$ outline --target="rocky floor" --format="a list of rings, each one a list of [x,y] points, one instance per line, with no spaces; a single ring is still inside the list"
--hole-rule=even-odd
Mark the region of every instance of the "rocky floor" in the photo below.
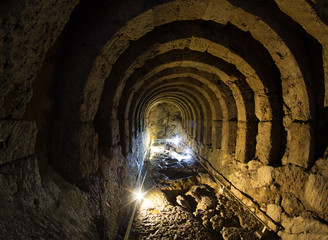
[[[137,204],[137,210],[129,239],[218,239],[231,240],[246,239],[248,240],[261,238],[260,233],[264,226],[259,222],[240,205],[227,191],[222,189],[205,170],[197,162],[192,159],[180,159],[180,161],[167,154],[158,154],[145,162],[145,172],[146,176],[143,188],[147,192],[144,199]],[[267,239],[278,239],[276,238],[264,238]]]

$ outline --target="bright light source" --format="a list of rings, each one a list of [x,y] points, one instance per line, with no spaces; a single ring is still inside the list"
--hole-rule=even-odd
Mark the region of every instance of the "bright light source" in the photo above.
[[[187,148],[184,152],[184,153],[189,155],[190,153],[191,155],[191,149]]]
[[[145,193],[141,192],[140,188],[139,191],[138,189],[135,193],[134,191],[135,200],[139,200],[140,201],[144,199],[144,197]]]
[[[176,136],[175,138],[170,141],[176,145],[179,145],[181,140],[179,136]]]
[[[151,152],[154,153],[159,153],[164,151],[164,148],[162,147],[151,147]]]
[[[170,155],[179,161],[185,160],[189,160],[192,159],[192,155],[185,155],[179,154],[173,151],[171,151]]]

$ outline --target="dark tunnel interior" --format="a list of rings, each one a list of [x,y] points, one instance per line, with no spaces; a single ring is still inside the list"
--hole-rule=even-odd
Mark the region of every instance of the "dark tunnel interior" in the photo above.
[[[275,239],[328,239],[328,112],[328,0],[254,0],[246,1],[224,0],[47,0],[5,0],[0,3],[0,239],[137,239]]]

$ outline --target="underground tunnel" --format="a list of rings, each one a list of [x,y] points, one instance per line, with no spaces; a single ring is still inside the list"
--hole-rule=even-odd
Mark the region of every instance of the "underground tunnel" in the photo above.
[[[328,240],[328,0],[322,0],[120,0],[2,0],[0,6],[0,239],[125,239],[203,239],[236,240],[241,239]]]

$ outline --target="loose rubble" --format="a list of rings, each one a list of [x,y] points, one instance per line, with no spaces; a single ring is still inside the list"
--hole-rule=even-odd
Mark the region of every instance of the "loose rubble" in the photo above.
[[[135,217],[134,222],[130,236],[130,239],[219,239],[228,240],[241,239],[245,240],[260,239],[263,234],[261,232],[264,226],[241,205],[227,190],[223,190],[217,182],[194,160],[183,160],[179,161],[165,154],[159,154],[146,162],[147,176],[144,186],[145,190],[151,189],[148,193],[145,200],[141,203]],[[273,238],[261,238],[264,239],[279,239],[278,235]],[[201,178],[202,182],[198,182]]]

